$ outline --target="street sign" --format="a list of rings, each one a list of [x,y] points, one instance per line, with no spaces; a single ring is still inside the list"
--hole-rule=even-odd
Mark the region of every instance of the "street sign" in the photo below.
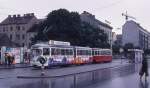
[[[124,50],[122,48],[121,47],[119,51],[120,51],[121,54]]]

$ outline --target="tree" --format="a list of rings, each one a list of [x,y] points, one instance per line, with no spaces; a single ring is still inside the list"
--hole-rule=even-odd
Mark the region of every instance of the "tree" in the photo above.
[[[85,22],[82,22],[80,18],[80,15],[76,12],[69,12],[68,10],[64,9],[58,9],[53,11],[48,14],[46,20],[38,25],[37,24],[38,31],[39,29],[38,33],[32,40],[34,43],[40,40],[41,41],[54,40],[63,41],[67,41],[71,43],[71,45],[86,46],[92,47],[96,47],[107,48],[111,46],[107,43],[107,41],[108,39],[106,34],[101,30],[98,28],[96,28]]]
[[[82,22],[82,29],[81,27],[82,32],[81,30],[82,35],[81,40],[83,41],[80,42],[82,46],[99,47],[102,48],[110,48],[110,46],[107,42],[108,38],[106,34],[105,34],[103,30],[101,30],[98,28],[96,28],[85,22]]]
[[[145,51],[144,49],[144,54],[146,55],[150,54],[150,49],[146,49]]]
[[[112,46],[113,54],[120,54],[120,49],[121,47],[117,45],[114,45]]]
[[[128,53],[129,53],[128,49],[134,49],[134,45],[132,43],[129,43],[125,44],[123,48],[124,48],[125,57],[127,54]]]

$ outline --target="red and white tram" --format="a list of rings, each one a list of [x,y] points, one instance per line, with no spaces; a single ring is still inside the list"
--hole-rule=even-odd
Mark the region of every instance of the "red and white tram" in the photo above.
[[[39,58],[42,57],[46,59],[46,64],[45,62],[44,66],[61,65],[65,65],[74,64],[78,65],[79,64],[83,64],[95,62],[95,63],[102,62],[111,62],[112,60],[112,51],[109,49],[101,49],[97,48],[83,47],[75,46],[71,46],[65,42],[65,43],[62,42],[60,43],[65,45],[50,44],[42,43],[36,44],[31,47],[32,58],[31,59],[31,65],[34,66],[41,66],[40,61],[39,63]],[[58,41],[57,42],[58,44]]]
[[[45,62],[44,66],[55,65],[59,65],[72,64],[72,62],[74,59],[74,53],[73,49],[74,50],[72,46],[64,46],[56,45],[40,44],[36,44],[32,46],[31,49],[32,55],[31,64],[34,66],[41,66],[40,62],[38,60],[40,56],[41,58],[41,56],[45,58],[46,58],[46,64]]]
[[[93,52],[93,59],[92,57],[93,63],[107,62],[111,62],[112,60],[112,50],[110,49],[103,49],[97,48],[93,48],[92,52],[93,50],[92,54]]]
[[[73,64],[83,64],[91,62],[92,54],[92,49],[88,47],[74,47],[74,56],[75,56]]]

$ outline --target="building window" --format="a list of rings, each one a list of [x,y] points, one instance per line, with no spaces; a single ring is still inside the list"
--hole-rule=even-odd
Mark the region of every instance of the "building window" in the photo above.
[[[18,34],[16,34],[16,39],[20,40],[20,35]]]
[[[5,32],[5,27],[3,27],[3,32]]]
[[[24,43],[22,43],[23,48],[24,47]]]
[[[31,43],[29,43],[29,48],[31,45]]]
[[[20,26],[16,26],[16,28],[19,32],[20,30]]]
[[[23,34],[22,37],[23,41],[25,38],[25,34]]]
[[[12,41],[12,34],[10,34],[10,38]]]
[[[13,27],[11,25],[10,30],[13,31]]]
[[[25,29],[25,27],[23,25],[22,28],[23,32]]]

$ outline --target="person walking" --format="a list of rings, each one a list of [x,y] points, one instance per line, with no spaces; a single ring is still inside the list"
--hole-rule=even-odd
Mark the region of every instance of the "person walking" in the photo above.
[[[8,65],[11,65],[11,59],[12,59],[10,54],[9,53],[7,58],[8,60]]]
[[[5,53],[5,57],[4,55],[5,59],[5,65],[8,65],[8,53]]]
[[[143,55],[142,65],[139,73],[140,77],[141,80],[144,74],[145,76],[145,80],[147,80],[147,76],[149,76],[148,69],[148,64],[147,59],[145,55]]]

